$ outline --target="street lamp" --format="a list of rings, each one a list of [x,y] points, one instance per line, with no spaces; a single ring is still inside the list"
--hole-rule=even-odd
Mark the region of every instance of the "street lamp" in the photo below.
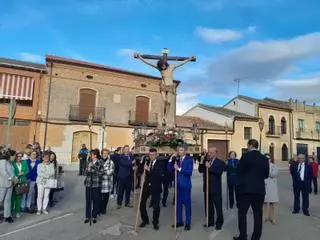
[[[104,139],[105,141],[104,137],[106,125],[106,122],[105,117],[102,117],[101,121],[102,133],[102,142],[101,147],[102,145],[101,149],[105,148],[104,147]]]
[[[90,145],[90,150],[92,150],[92,130],[93,120],[93,116],[91,112],[88,117],[88,125],[90,132],[90,143],[89,141]]]
[[[225,134],[225,150],[226,164],[228,160],[228,124],[226,121],[225,124],[224,128]],[[228,185],[226,185],[226,189],[227,187],[226,191],[227,195],[226,204],[228,210],[229,208],[229,196]],[[226,177],[227,179],[227,174]]]
[[[198,145],[198,143],[200,132],[199,125],[197,123],[193,123],[191,130],[192,129],[193,140],[196,141],[196,145]]]
[[[260,137],[260,142],[259,149],[261,152],[262,140],[262,131],[264,127],[264,122],[262,118],[260,118],[259,121]]]

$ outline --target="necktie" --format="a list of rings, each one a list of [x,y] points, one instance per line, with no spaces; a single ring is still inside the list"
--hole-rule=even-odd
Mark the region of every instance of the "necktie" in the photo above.
[[[151,161],[150,165],[151,164],[150,170],[152,171],[154,165],[154,161]]]
[[[298,169],[299,175],[301,172],[302,164],[300,162]]]

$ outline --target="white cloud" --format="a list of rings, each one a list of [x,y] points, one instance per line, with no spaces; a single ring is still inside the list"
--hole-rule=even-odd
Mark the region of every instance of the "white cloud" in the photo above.
[[[28,52],[23,52],[18,54],[20,59],[24,61],[37,62],[42,62],[40,63],[44,62],[44,57],[41,56],[37,54],[27,53]]]
[[[184,93],[179,93],[177,96],[177,106],[176,111],[177,109],[177,115],[181,115],[191,108],[192,107],[196,105],[199,101],[197,97],[199,96],[196,93],[192,92],[182,92]]]
[[[118,55],[123,56],[129,57],[127,56],[133,57],[134,52],[136,52],[135,50],[128,48],[122,48],[124,49],[120,49],[118,52]]]
[[[272,84],[274,88],[274,93],[277,98],[284,99],[286,100],[290,98],[299,99],[299,101],[306,101],[309,103],[315,102],[318,103],[320,102],[319,87],[320,89],[320,75],[319,73],[318,77],[311,78],[289,79],[276,80]]]
[[[240,39],[244,36],[243,35],[241,31],[237,31],[228,29],[220,29],[208,28],[200,26],[196,28],[195,33],[197,36],[201,38],[207,42],[212,43],[220,43],[232,41]]]

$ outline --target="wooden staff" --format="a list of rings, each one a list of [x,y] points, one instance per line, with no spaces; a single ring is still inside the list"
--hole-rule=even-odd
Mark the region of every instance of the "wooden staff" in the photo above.
[[[177,229],[177,171],[175,168],[175,191],[174,189],[175,197],[174,212],[174,228],[176,233]]]
[[[142,184],[141,186],[139,198],[137,211],[136,215],[135,226],[134,231],[137,232],[138,221],[140,208],[142,196],[144,187],[144,184],[146,171],[145,168],[141,178],[141,184]],[[144,166],[147,166],[147,162],[145,162]]]
[[[229,209],[229,195],[228,184],[227,175],[227,171],[226,174],[226,208]]]
[[[209,224],[209,167],[208,169],[205,165],[206,169],[206,225],[208,228]]]
[[[134,185],[133,188],[133,205],[135,208],[136,204],[136,184],[137,178],[136,180],[137,176],[136,177],[137,173],[137,166],[135,165],[134,175],[133,184]]]

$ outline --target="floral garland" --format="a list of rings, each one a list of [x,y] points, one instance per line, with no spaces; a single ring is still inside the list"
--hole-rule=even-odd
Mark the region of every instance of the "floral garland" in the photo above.
[[[151,133],[148,134],[146,138],[146,145],[149,147],[161,147],[168,146],[172,148],[174,148],[184,143],[183,138],[183,134],[181,134],[181,131],[175,128],[171,128],[169,129],[156,129]]]

